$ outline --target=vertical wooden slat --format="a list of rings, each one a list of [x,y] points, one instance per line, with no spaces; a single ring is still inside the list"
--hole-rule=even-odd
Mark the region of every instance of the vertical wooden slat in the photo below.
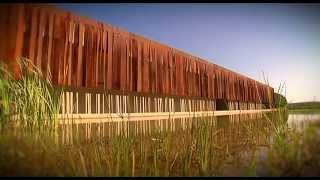
[[[107,78],[106,80],[107,74],[106,75],[107,71],[107,32],[104,27],[103,29],[102,38],[102,53],[103,51],[102,58],[102,62],[101,67],[102,65],[101,69],[103,70],[100,71],[101,75],[101,78],[100,83],[102,80],[103,87],[106,88],[106,82]]]
[[[35,52],[36,46],[36,39],[38,30],[37,26],[38,18],[38,9],[36,8],[32,8],[31,23],[31,30],[30,39],[29,52],[29,56],[30,60],[34,63],[36,62],[35,56],[36,50]]]
[[[158,87],[159,85],[159,94],[164,94],[165,91],[164,90],[165,81],[166,75],[164,69],[165,69],[164,64],[164,55],[165,55],[161,46],[159,46],[160,54],[160,58],[158,62],[159,62],[158,65],[159,65],[157,69],[157,71],[158,74],[155,75],[159,78]]]
[[[16,37],[15,45],[14,58],[15,58],[14,69],[15,79],[20,78],[20,71],[18,63],[19,63],[17,58],[20,58],[22,54],[23,45],[24,37],[25,26],[25,22],[24,18],[25,10],[24,6],[20,4],[21,5],[17,5],[18,10],[17,15],[17,23],[16,30],[17,28]]]
[[[4,49],[6,49],[5,56],[7,59],[5,60],[8,64],[10,68],[13,72],[14,76],[16,79],[20,77],[20,72],[18,64],[18,60],[17,58],[21,56],[22,52],[23,44],[24,22],[23,15],[24,17],[24,9],[23,5],[17,5],[16,7],[12,6],[10,6],[7,12],[8,12],[8,16],[4,15],[8,18],[9,21],[6,28],[8,28],[7,33],[7,37],[6,39],[7,41],[5,46],[8,47]]]
[[[90,74],[91,74],[91,79],[90,77],[91,86],[89,87],[96,87],[97,83],[96,78],[97,80],[96,74],[97,76],[97,62],[98,64],[97,57],[98,35],[97,27],[95,26],[93,26],[92,35],[92,43],[91,60],[91,70],[92,70]]]
[[[174,77],[174,82],[173,87],[174,91],[174,95],[178,95],[180,87],[179,78],[180,71],[179,64],[179,56],[177,52],[174,52],[173,59],[174,57],[173,61],[174,60],[173,62],[174,66],[174,73],[173,71]]]
[[[168,56],[169,72],[169,87],[168,94],[172,95],[173,93],[172,85],[173,83],[173,77],[172,72],[173,74],[172,70],[173,72],[172,57],[172,53],[171,49],[169,49]]]
[[[130,51],[129,42],[127,34],[125,34],[124,37],[124,51],[125,49],[124,53],[125,67],[124,77],[125,75],[124,87],[124,91],[129,91],[130,87],[130,81],[129,83],[130,79]]]
[[[51,59],[52,55],[53,37],[53,30],[54,16],[51,12],[49,15],[48,24],[49,31],[48,32],[48,39],[49,37],[48,46],[47,61],[46,76],[48,76],[51,80],[52,78],[52,73],[51,69],[52,63]]]
[[[142,44],[140,40],[138,40],[137,43],[137,92],[142,92],[142,49],[141,44]]]
[[[121,56],[120,58],[120,41],[119,34],[117,33],[115,33],[114,36],[113,60],[113,64],[112,68],[113,74],[112,83],[113,89],[119,90],[120,88],[119,80],[120,76],[120,70],[119,66]]]
[[[107,66],[108,66],[107,73],[107,79],[106,77],[107,81],[106,83],[107,85],[107,89],[112,89],[112,67],[113,61],[112,63],[113,59],[112,60],[113,56],[113,33],[111,29],[108,29],[108,42],[107,46],[108,51]]]
[[[97,38],[95,44],[96,44],[95,55],[95,72],[94,87],[98,87],[99,79],[99,65],[101,68],[100,62],[101,60],[99,56],[100,56],[101,37],[100,28],[99,26],[96,31],[96,36]]]
[[[64,19],[63,17],[63,22],[62,22],[64,29],[63,33],[65,34],[64,39],[63,56],[63,60],[60,64],[61,80],[61,84],[64,85],[66,85],[67,81],[68,61],[68,56],[69,42],[70,30],[70,26],[69,21],[70,23],[69,17],[65,17]]]
[[[83,64],[84,64],[83,69],[83,75],[82,75],[84,79],[84,81],[83,79],[84,83],[83,86],[86,87],[88,86],[88,76],[89,66],[88,62],[90,59],[89,60],[90,39],[91,39],[90,32],[90,26],[86,26],[85,28],[84,37],[84,47],[83,49],[84,53],[83,57],[84,55]]]
[[[94,66],[93,67],[94,59],[93,55],[94,45],[94,32],[93,27],[88,27],[87,35],[87,39],[86,58],[86,87],[92,87],[93,85],[93,78],[94,70],[93,72]]]
[[[148,42],[146,41],[143,42],[143,47],[142,51],[143,49],[142,64],[142,91],[146,93],[149,91],[149,60],[150,57],[148,56],[150,55],[149,52],[150,51]]]
[[[79,38],[79,25],[76,18],[72,16],[71,18],[73,22],[72,39],[72,52],[71,65],[72,63],[71,70],[71,85],[69,86],[76,87],[77,87],[77,74],[78,60]]]
[[[72,64],[73,52],[74,35],[74,29],[75,31],[74,24],[71,19],[69,23],[69,33],[68,44],[69,44],[68,48],[69,48],[67,52],[68,52],[66,68],[66,85],[71,86],[72,71],[73,63]]]
[[[120,68],[120,90],[125,91],[126,89],[126,84],[127,78],[126,74],[127,70],[127,65],[126,48],[126,42],[122,34],[121,34],[119,39],[120,43],[119,49],[120,53],[120,60],[119,58],[120,64],[119,62]]]
[[[138,89],[137,85],[138,81],[138,45],[137,41],[133,36],[132,38],[132,48],[131,46],[132,52],[131,50],[132,54],[132,83],[131,81],[132,85],[132,91],[136,91],[137,93]]]
[[[132,42],[131,37],[127,37],[127,62],[128,60],[127,67],[127,90],[130,92],[134,91],[133,90],[133,72],[132,65],[133,61],[132,52]]]
[[[78,33],[79,38],[78,47],[77,64],[76,77],[77,81],[77,85],[79,88],[82,84],[83,80],[83,69],[82,71],[83,63],[83,50],[85,38],[85,27],[81,22],[79,25],[79,35]]]
[[[150,81],[150,87],[149,85],[150,91],[150,93],[154,94],[155,92],[156,94],[156,85],[157,81],[156,72],[156,62],[157,62],[156,58],[156,54],[154,44],[151,44],[150,42],[150,69],[149,74],[148,74],[150,79],[153,79],[153,81]]]
[[[40,11],[39,22],[38,27],[37,46],[38,44],[37,53],[37,54],[35,63],[36,67],[41,68],[42,52],[43,44],[44,30],[45,13],[41,10]]]
[[[62,28],[61,19],[60,15],[56,14],[55,13],[54,21],[53,42],[53,53],[52,51],[53,56],[52,58],[54,63],[53,68],[53,82],[56,84],[60,85],[61,83],[61,72],[60,65],[63,61],[63,49],[64,43],[63,36],[64,36]],[[31,51],[31,46],[30,49]]]
[[[9,28],[3,28],[8,26],[9,10],[10,5],[6,4],[4,4],[0,6],[0,28],[1,39],[0,46],[0,59],[6,61],[7,61],[8,57],[7,56],[7,48],[8,46],[3,42],[7,42],[8,40],[8,34]]]

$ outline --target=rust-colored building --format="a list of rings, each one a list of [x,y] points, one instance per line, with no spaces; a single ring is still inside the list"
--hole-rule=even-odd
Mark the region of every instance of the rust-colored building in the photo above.
[[[0,32],[1,36],[0,47],[0,58],[8,64],[15,71],[15,76],[19,79],[19,69],[17,57],[28,57],[55,85],[64,87],[77,94],[67,95],[70,101],[76,101],[81,104],[80,95],[86,103],[92,104],[95,110],[79,110],[80,107],[65,110],[78,113],[83,112],[106,112],[105,106],[112,112],[120,110],[110,110],[118,107],[111,107],[106,101],[110,94],[120,98],[124,96],[126,100],[119,100],[120,105],[115,105],[127,112],[149,112],[170,111],[170,100],[166,102],[166,98],[173,99],[173,105],[178,107],[178,111],[197,110],[197,108],[192,108],[194,102],[199,110],[216,110],[225,105],[227,109],[255,109],[274,106],[274,91],[271,87],[222,67],[163,44],[120,29],[107,24],[98,22],[48,5],[28,4],[0,4]],[[89,91],[94,97],[93,103],[88,96]],[[177,99],[183,103],[175,105]],[[159,100],[148,100],[148,98],[154,98]],[[163,106],[156,105],[158,101]],[[113,101],[110,96],[109,104]],[[204,102],[203,109],[201,104],[202,100]],[[142,99],[147,99],[144,104]],[[146,108],[140,108],[140,104]]]

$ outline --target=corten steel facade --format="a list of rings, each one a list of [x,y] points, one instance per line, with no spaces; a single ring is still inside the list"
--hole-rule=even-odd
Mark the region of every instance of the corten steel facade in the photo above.
[[[56,85],[79,89],[84,88],[112,90],[127,94],[136,93],[158,96],[174,96],[188,98],[202,98],[212,100],[224,100],[228,102],[238,102],[260,104],[264,104],[270,107],[274,106],[274,91],[271,87],[239,74],[181,51],[112,26],[94,21],[48,5],[26,4],[1,4],[0,9],[0,32],[1,36],[0,49],[0,58],[12,67],[15,72],[15,76],[19,79],[19,69],[17,63],[17,57],[28,57]]]

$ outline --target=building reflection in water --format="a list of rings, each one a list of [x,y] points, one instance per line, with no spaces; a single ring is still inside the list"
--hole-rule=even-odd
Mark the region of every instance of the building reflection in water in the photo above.
[[[247,168],[251,158],[258,152],[263,154],[264,149],[269,147],[270,143],[274,135],[274,122],[280,119],[287,121],[289,114],[282,114],[280,117],[278,113],[268,113],[266,114],[258,113],[256,114],[247,114],[227,116],[188,118],[165,119],[153,120],[131,121],[119,121],[100,123],[72,124],[73,125],[61,125],[59,133],[59,143],[72,145],[74,142],[87,143],[100,141],[107,141],[117,137],[125,137],[135,139],[144,144],[144,147],[153,147],[158,141],[161,150],[161,143],[166,135],[171,134],[170,143],[173,145],[171,151],[178,152],[189,148],[203,135],[203,131],[208,131],[207,141],[212,150],[209,156],[214,156],[215,162],[210,165],[223,169],[229,169],[224,174],[239,175]],[[237,174],[237,171],[241,173]]]
[[[66,125],[61,125],[60,130],[60,140],[64,143],[72,143],[75,138],[79,140],[88,140],[104,138],[109,138],[118,136],[127,137],[133,137],[140,136],[152,138],[155,134],[163,133],[184,134],[189,134],[203,124],[210,128],[211,132],[215,132],[215,139],[217,144],[238,144],[249,143],[247,139],[254,140],[260,144],[266,144],[268,140],[268,137],[271,137],[272,132],[267,133],[271,127],[270,121],[265,118],[266,117],[272,120],[278,116],[271,113],[264,115],[260,112],[255,114],[247,114],[227,116],[215,116],[191,118],[183,118],[151,120],[133,121],[127,121],[127,120],[99,123],[90,123]],[[287,119],[287,116],[283,117]]]

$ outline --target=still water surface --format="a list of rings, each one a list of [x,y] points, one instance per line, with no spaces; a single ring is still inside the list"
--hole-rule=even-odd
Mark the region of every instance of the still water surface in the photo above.
[[[172,143],[177,147],[176,151],[179,152],[179,147],[184,146],[180,143],[186,139],[192,139],[194,134],[200,133],[193,131],[201,124],[205,123],[210,130],[212,138],[210,140],[215,149],[214,154],[209,154],[216,157],[217,169],[219,175],[230,176],[244,176],[253,158],[256,157],[257,161],[257,175],[269,175],[265,170],[265,164],[268,150],[274,136],[274,130],[271,123],[279,118],[281,118],[286,121],[289,128],[299,131],[305,128],[308,124],[313,123],[320,122],[320,114],[283,114],[281,115],[268,113],[267,115],[259,114],[238,115],[200,118],[184,118],[155,120],[133,121],[112,122],[89,124],[67,125],[63,126],[60,130],[61,136],[56,140],[60,143],[69,145],[80,141],[84,143],[118,136],[134,138],[139,138],[146,143],[151,144],[161,140],[161,134],[171,133],[174,138],[171,138]]]

